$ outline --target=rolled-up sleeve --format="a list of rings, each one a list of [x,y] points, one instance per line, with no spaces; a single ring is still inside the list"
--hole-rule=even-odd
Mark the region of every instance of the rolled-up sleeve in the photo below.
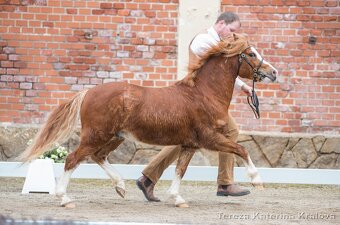
[[[246,84],[242,81],[242,80],[237,77],[236,80],[236,87],[240,89],[241,89],[242,86]]]

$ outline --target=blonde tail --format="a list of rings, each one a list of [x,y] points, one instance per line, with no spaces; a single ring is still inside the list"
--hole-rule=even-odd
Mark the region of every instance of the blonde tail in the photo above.
[[[27,162],[37,158],[45,152],[49,150],[56,142],[63,142],[73,131],[77,124],[78,119],[81,106],[84,98],[87,92],[87,90],[80,92],[67,102],[63,103],[53,110],[49,116],[47,121],[40,130],[37,134],[32,143],[18,158],[20,161]]]

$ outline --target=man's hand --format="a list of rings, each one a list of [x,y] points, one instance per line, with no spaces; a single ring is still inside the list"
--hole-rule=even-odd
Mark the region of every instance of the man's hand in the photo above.
[[[247,96],[251,96],[252,94],[252,88],[246,84],[244,84],[241,88],[241,90],[245,93],[246,93]]]

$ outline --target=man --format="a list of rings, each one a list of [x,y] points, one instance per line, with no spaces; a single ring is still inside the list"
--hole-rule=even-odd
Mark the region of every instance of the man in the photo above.
[[[190,44],[189,51],[189,65],[199,58],[201,56],[211,47],[215,45],[220,41],[225,38],[233,32],[237,31],[241,26],[239,18],[235,13],[225,12],[220,15],[214,25],[196,36]],[[142,190],[145,196],[148,201],[161,201],[153,195],[154,184],[155,185],[165,169],[175,160],[178,158],[182,146],[167,146],[162,149],[143,171],[143,176],[138,179],[136,183],[138,187]],[[219,153],[219,160],[218,177],[217,181],[218,185],[217,192],[217,196],[241,196],[249,194],[249,190],[242,189],[234,183],[233,177],[234,163],[234,155],[231,153]],[[228,124],[229,128],[227,135],[232,141],[236,142],[239,134],[238,128],[232,116],[229,113],[229,120]],[[252,89],[238,78],[235,81],[237,87],[241,88],[250,97]]]

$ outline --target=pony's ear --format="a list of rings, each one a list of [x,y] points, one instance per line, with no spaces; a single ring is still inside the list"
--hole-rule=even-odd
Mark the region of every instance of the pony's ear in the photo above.
[[[235,33],[232,34],[233,36],[234,41],[238,40],[238,35]]]

